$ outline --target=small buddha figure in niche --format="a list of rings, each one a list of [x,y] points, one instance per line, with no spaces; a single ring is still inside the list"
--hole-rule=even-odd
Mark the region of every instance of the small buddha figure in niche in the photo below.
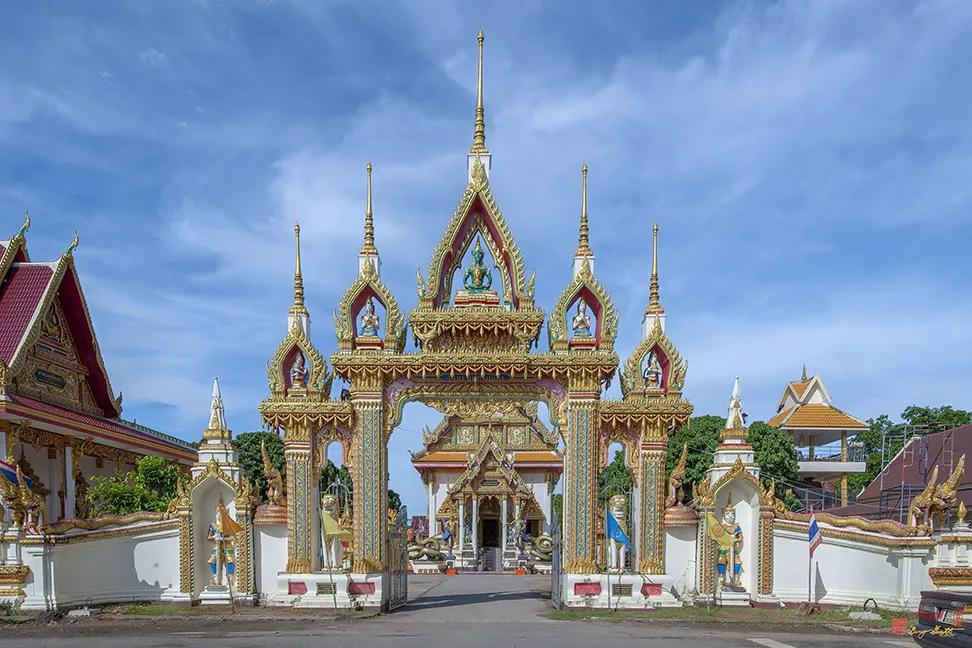
[[[291,387],[299,389],[307,389],[307,381],[308,371],[305,365],[305,359],[303,353],[298,351],[293,365],[290,372],[291,382]]]
[[[369,298],[360,319],[362,335],[367,336],[377,336],[380,324],[378,315],[375,312],[375,308],[373,298]]]
[[[662,371],[655,353],[650,353],[644,372],[645,387],[653,389],[662,388]]]
[[[473,265],[466,269],[464,276],[464,286],[467,291],[472,294],[480,294],[485,292],[490,289],[492,279],[490,269],[483,264],[484,252],[481,246],[481,242],[478,237],[476,245],[472,253],[473,261]]]
[[[574,336],[583,337],[591,337],[591,319],[587,312],[587,304],[582,300],[578,300],[577,312],[572,322],[572,328]]]

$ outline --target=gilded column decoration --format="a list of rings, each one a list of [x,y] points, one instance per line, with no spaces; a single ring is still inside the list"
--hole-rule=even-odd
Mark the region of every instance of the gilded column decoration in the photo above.
[[[772,536],[774,515],[773,511],[763,509],[760,513],[759,533],[760,537],[760,556],[758,572],[758,591],[760,595],[773,595],[773,540]]]
[[[640,485],[642,490],[641,499],[641,520],[639,572],[649,574],[665,574],[664,557],[664,546],[665,470],[667,446],[661,443],[643,443],[641,450],[641,461],[642,477]]]
[[[194,592],[194,565],[192,548],[193,546],[193,531],[191,518],[187,515],[180,518],[180,588],[181,592],[191,594]]]
[[[284,452],[286,465],[288,494],[287,501],[288,550],[287,573],[307,573],[311,571],[313,550],[311,521],[311,506],[315,506],[311,499],[311,480],[316,478],[313,469],[312,447],[306,425],[298,425],[293,429],[288,429],[285,438]]]
[[[253,570],[251,566],[253,562],[252,528],[252,507],[251,498],[253,494],[250,483],[243,477],[235,499],[235,508],[236,520],[243,531],[237,535],[236,541],[237,545],[236,557],[237,565],[236,572],[237,592],[244,593],[252,592],[254,588]]]
[[[568,396],[568,437],[565,450],[566,471],[568,475],[564,503],[565,530],[564,541],[564,570],[567,574],[599,573],[596,559],[597,493],[597,455],[598,451],[597,434],[597,391],[572,393]]]
[[[387,524],[387,454],[384,435],[384,420],[382,404],[378,394],[367,393],[351,395],[355,411],[355,431],[354,440],[356,461],[352,467],[353,475],[354,520],[353,527],[354,535],[353,572],[372,574],[385,571],[385,542],[388,531]]]

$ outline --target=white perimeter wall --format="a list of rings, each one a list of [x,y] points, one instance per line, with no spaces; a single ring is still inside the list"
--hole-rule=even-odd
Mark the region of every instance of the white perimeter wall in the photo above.
[[[131,530],[131,532],[106,537],[104,531],[76,534],[74,542],[51,545],[28,545],[23,547],[23,560],[32,570],[23,589],[27,595],[22,608],[43,610],[94,603],[159,600],[166,589],[179,589],[180,582],[179,549],[179,521],[144,523],[116,528],[111,531]],[[91,536],[91,540],[79,540]]]
[[[665,572],[674,578],[676,592],[681,596],[691,596],[697,585],[697,577],[698,571],[696,550],[698,529],[696,525],[688,527],[665,527]]]
[[[255,583],[256,591],[261,594],[261,599],[265,595],[287,594],[287,592],[278,592],[277,574],[286,570],[287,554],[287,529],[286,524],[274,524],[254,526],[254,555]]]
[[[815,602],[830,604],[861,605],[867,598],[874,598],[880,607],[916,609],[923,589],[934,589],[927,572],[932,559],[934,548],[892,548],[853,539],[825,537],[813,556],[813,598]],[[808,533],[802,529],[798,531],[774,529],[774,594],[784,601],[807,601],[810,571]],[[878,538],[891,539],[887,536],[874,536]]]

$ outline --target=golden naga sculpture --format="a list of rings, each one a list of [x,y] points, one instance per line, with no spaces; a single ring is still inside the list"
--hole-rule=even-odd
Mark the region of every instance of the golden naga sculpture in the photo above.
[[[957,490],[964,475],[965,455],[963,454],[960,458],[956,467],[946,481],[936,487],[932,501],[931,508],[931,514],[934,518],[935,522],[940,526],[945,525],[947,512],[954,506],[957,500]]]
[[[937,485],[939,470],[939,466],[935,466],[924,490],[914,498],[909,507],[908,520],[908,526],[922,531],[922,535],[932,533],[936,525],[940,527],[945,524],[947,512],[954,506],[957,498],[957,489],[964,474],[965,455],[962,455],[954,471],[943,483]]]
[[[665,504],[666,508],[682,503],[684,497],[684,493],[682,488],[685,477],[687,457],[687,443],[684,443],[683,450],[678,464],[673,470],[669,478],[668,491],[668,496]]]
[[[17,527],[37,534],[47,521],[48,515],[45,501],[43,497],[31,491],[27,485],[20,467],[16,466],[16,475],[17,483],[13,484],[7,478],[0,478],[0,496],[3,500],[4,507],[10,511],[11,522]]]
[[[264,474],[268,482],[267,498],[269,503],[275,505],[283,507],[287,507],[287,500],[284,494],[283,482],[281,473],[273,465],[270,460],[265,446],[265,442],[261,440],[261,454],[263,462]]]

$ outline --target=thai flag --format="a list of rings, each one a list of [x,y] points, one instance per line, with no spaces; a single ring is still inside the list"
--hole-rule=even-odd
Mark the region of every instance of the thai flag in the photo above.
[[[813,513],[811,515],[809,529],[809,546],[810,556],[812,557],[815,550],[822,542],[822,536]]]
[[[0,461],[0,473],[14,485],[18,484],[16,472],[16,467],[6,462]],[[23,476],[24,481],[28,488],[32,488],[32,480],[26,476]]]

